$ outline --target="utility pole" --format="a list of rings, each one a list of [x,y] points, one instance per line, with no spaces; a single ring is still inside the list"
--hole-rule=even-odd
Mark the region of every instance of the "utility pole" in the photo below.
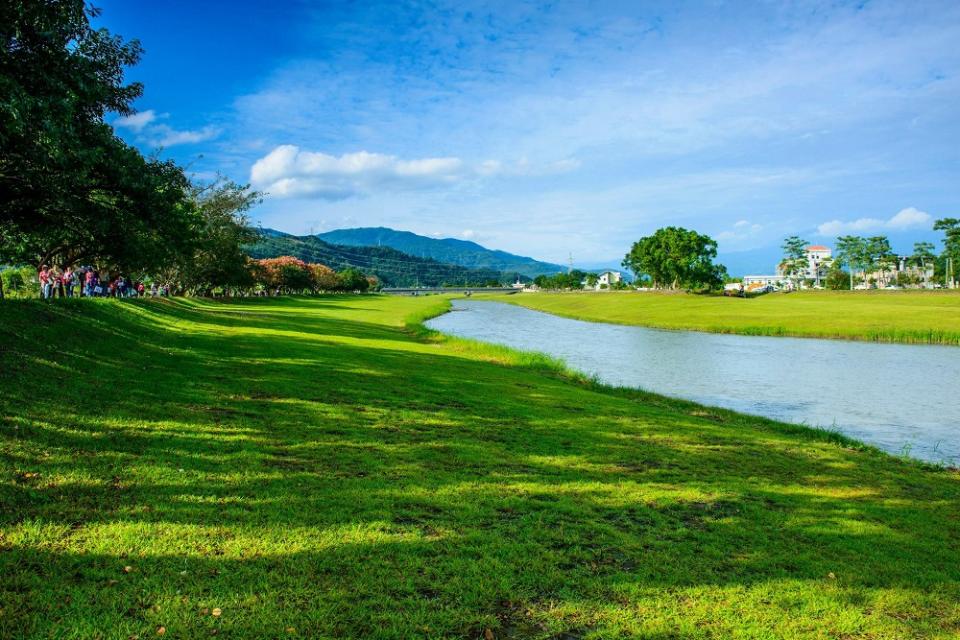
[[[573,267],[573,261],[572,252],[569,253],[568,266],[568,274],[572,273]]]

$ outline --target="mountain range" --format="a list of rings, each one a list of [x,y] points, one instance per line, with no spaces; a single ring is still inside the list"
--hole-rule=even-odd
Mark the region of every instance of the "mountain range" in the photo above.
[[[454,264],[445,264],[433,259],[410,255],[388,246],[348,246],[327,242],[316,236],[297,236],[271,229],[260,229],[261,239],[254,244],[245,248],[252,258],[272,258],[288,255],[308,262],[324,264],[338,271],[351,267],[356,268],[367,274],[376,276],[384,286],[404,287],[411,286],[445,286],[460,285],[479,286],[495,282],[502,284],[513,283],[517,277],[516,272],[507,273],[491,268],[470,268]]]
[[[540,261],[498,250],[488,249],[474,242],[450,238],[439,239],[423,236],[407,231],[400,231],[383,227],[340,229],[316,235],[320,239],[333,244],[357,247],[389,247],[409,255],[432,259],[438,262],[475,269],[493,270],[500,272],[518,274],[532,278],[542,274],[551,275],[568,270],[565,266]]]

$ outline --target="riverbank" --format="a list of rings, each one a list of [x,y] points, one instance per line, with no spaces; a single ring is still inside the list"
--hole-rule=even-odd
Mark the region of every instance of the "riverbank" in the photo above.
[[[627,387],[794,424],[828,427],[896,455],[905,455],[947,466],[960,466],[960,405],[956,397],[960,375],[960,360],[956,347],[939,345],[911,345],[661,330],[647,327],[581,321],[495,301],[473,298],[452,301],[454,311],[428,321],[427,326],[446,334],[563,358],[569,367],[593,375],[606,384]]]
[[[669,329],[748,335],[809,337],[898,343],[960,345],[960,292],[945,291],[847,292],[817,291],[770,294],[751,299],[678,293],[634,292],[581,292],[559,293],[542,292],[496,297],[500,301],[581,320]]]
[[[418,323],[446,308],[445,298],[335,297],[330,298],[138,302],[100,300],[0,305],[5,338],[0,345],[0,572],[0,637],[171,637],[392,637],[576,637],[950,637],[960,630],[960,480],[956,473],[894,458],[833,435],[632,391],[605,388],[568,374],[550,360],[431,334]]]

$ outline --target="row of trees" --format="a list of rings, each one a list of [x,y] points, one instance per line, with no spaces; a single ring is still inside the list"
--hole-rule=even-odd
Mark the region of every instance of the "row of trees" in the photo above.
[[[93,29],[89,21],[99,13],[81,0],[51,0],[43,2],[7,2],[0,4],[0,264],[43,266],[95,265],[104,274],[122,273],[171,285],[176,291],[205,294],[217,289],[245,288],[254,285],[255,271],[243,248],[258,238],[246,214],[260,199],[260,194],[225,178],[202,183],[191,181],[175,162],[145,156],[119,138],[104,119],[107,114],[130,115],[133,101],[142,94],[142,85],[124,82],[124,69],[138,62],[143,52],[137,40],[126,41],[102,29]]]
[[[280,291],[285,293],[351,292],[364,292],[380,285],[374,276],[367,276],[355,268],[348,268],[338,273],[326,265],[309,263],[291,256],[252,261],[250,272],[253,283],[271,291]]]
[[[717,242],[710,237],[681,227],[660,228],[653,234],[634,243],[622,262],[623,266],[634,273],[638,281],[647,283],[654,288],[683,289],[714,289],[723,284],[727,274],[725,267],[713,262],[717,255]]]
[[[852,235],[837,237],[836,251],[827,274],[827,286],[836,289],[852,289],[857,276],[865,286],[872,274],[879,274],[879,279],[884,285],[895,281],[899,284],[926,284],[927,274],[932,270],[934,279],[938,279],[947,285],[956,277],[952,267],[960,261],[960,219],[944,218],[934,222],[933,230],[944,232],[943,250],[938,256],[934,243],[923,241],[914,243],[912,254],[903,257],[908,266],[917,268],[921,274],[897,272],[901,258],[893,250],[888,237],[884,236],[865,237]],[[806,241],[797,236],[791,236],[785,240],[782,246],[784,257],[780,264],[781,273],[796,279],[806,277],[809,266]]]
[[[567,273],[560,273],[553,275],[539,275],[534,278],[533,282],[539,289],[554,290],[581,289],[585,280],[592,274],[588,274],[580,270],[573,269]]]

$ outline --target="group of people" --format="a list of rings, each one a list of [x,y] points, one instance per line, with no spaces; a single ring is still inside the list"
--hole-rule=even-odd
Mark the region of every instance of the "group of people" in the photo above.
[[[141,281],[133,281],[121,275],[102,277],[98,270],[88,265],[74,269],[70,266],[60,270],[53,267],[42,266],[38,273],[41,298],[45,299],[73,297],[75,292],[81,297],[135,297],[148,295],[153,296],[170,296],[170,289],[168,285],[159,286],[155,283],[150,284],[149,288]]]

